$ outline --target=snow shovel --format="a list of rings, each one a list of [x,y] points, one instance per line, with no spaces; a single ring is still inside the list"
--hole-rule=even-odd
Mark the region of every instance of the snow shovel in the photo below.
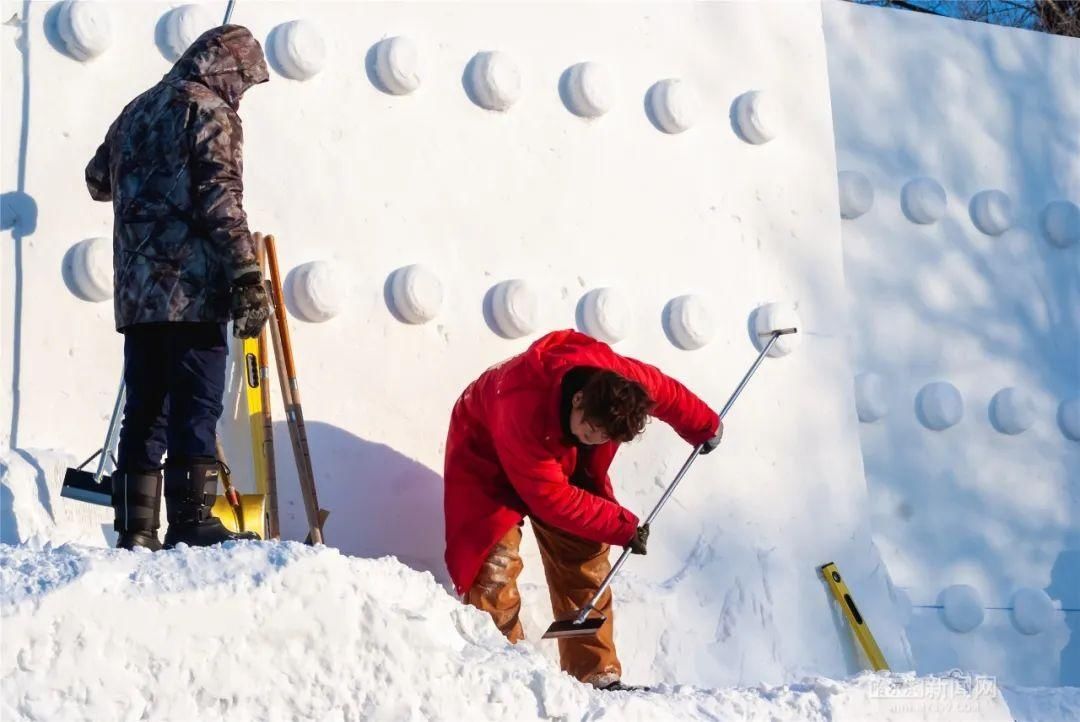
[[[103,447],[96,452],[75,468],[68,468],[65,473],[61,491],[61,496],[66,498],[104,506],[112,506],[112,482],[110,477],[104,474],[106,465],[111,457],[119,435],[120,420],[125,401],[125,384],[122,376],[117,397],[111,417]],[[96,470],[93,474],[83,468],[97,457],[100,457]]]
[[[607,619],[603,614],[588,618],[597,602],[604,593],[631,553],[630,547],[626,547],[595,593],[580,611],[575,618],[553,623],[543,635],[545,639],[595,635]],[[770,338],[719,414],[722,420],[743,390],[767,354],[780,336],[797,333],[797,328],[786,328],[772,331]],[[671,496],[687,471],[700,454],[704,445],[698,445],[694,449],[643,524],[650,525]]]
[[[324,544],[323,526],[329,513],[320,507],[317,496],[308,440],[288,325],[281,278],[276,251],[276,241],[273,234],[262,236],[264,251],[271,277],[267,281],[273,314],[269,321],[274,352],[290,436],[309,527],[309,534],[305,542],[312,544]]]

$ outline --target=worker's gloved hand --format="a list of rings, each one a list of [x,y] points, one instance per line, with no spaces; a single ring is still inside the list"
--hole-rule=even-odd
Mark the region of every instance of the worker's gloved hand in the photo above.
[[[627,544],[633,554],[646,555],[647,542],[649,535],[649,527],[647,524],[638,527],[634,535]]]
[[[270,315],[270,307],[268,295],[260,272],[249,272],[235,279],[231,292],[231,317],[234,323],[233,335],[242,339],[256,338]]]
[[[718,447],[722,439],[724,427],[722,421],[721,421],[718,427],[716,434],[711,438],[703,443],[700,453],[702,455],[706,455]]]

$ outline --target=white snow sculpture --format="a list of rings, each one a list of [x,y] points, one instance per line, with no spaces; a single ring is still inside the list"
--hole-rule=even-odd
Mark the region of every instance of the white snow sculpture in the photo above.
[[[416,264],[397,269],[393,273],[391,279],[391,295],[394,309],[399,316],[411,324],[423,324],[435,318],[441,309],[443,298],[443,287],[438,277],[429,269],[422,265]]]
[[[331,319],[339,313],[342,305],[343,283],[336,265],[326,261],[321,260],[307,263],[297,268],[293,273],[291,289],[294,304],[302,319],[312,322],[321,322]]]
[[[99,302],[113,298],[112,239],[98,237],[81,241],[72,248],[70,258],[70,278],[78,294],[88,301]]]
[[[859,420],[865,423],[870,423],[878,420],[888,413],[890,405],[889,393],[884,378],[878,374],[870,372],[857,374],[855,381],[856,406]]]
[[[1010,262],[1017,262],[1027,258],[1027,254],[1035,247],[1037,230],[1015,226],[1001,234],[998,238],[999,251],[1004,259]]]
[[[583,331],[589,335],[608,343],[617,343],[628,335],[632,322],[632,318],[629,306],[623,294],[613,288],[597,288],[588,292],[582,299],[583,308],[582,313]]]
[[[606,67],[595,62],[584,62],[572,66],[569,70],[567,78],[567,99],[570,111],[581,117],[594,118],[601,116],[608,112],[614,103],[616,94],[612,77]]]
[[[1064,435],[1071,440],[1076,441],[1080,441],[1080,396],[1065,400],[1059,406],[1058,418],[1060,427]]]
[[[944,214],[947,201],[944,189],[935,180],[928,178],[915,178],[903,186],[901,198],[903,211],[911,222],[922,224],[932,224],[939,220]]]
[[[714,333],[714,325],[712,316],[704,300],[699,295],[689,294],[675,298],[669,302],[667,310],[667,321],[669,334],[677,347],[686,350],[696,350],[706,345],[712,340]]]
[[[1077,243],[1080,238],[1080,207],[1071,201],[1063,200],[1050,202],[1043,210],[1040,219],[1043,232],[1047,239],[1055,246],[1065,248]]]
[[[792,327],[799,329],[800,333],[790,334],[779,337],[770,350],[769,356],[775,358],[790,354],[801,343],[802,331],[801,321],[793,305],[789,303],[774,302],[758,307],[754,313],[754,344],[759,351],[763,349],[768,342],[772,331]]]
[[[88,0],[65,0],[61,3],[57,16],[57,30],[69,54],[83,62],[93,59],[108,49],[112,41],[112,33],[109,10],[105,4]]]
[[[771,94],[758,90],[752,90],[741,95],[735,100],[734,116],[739,132],[743,139],[752,144],[765,144],[777,136],[780,113]]]
[[[904,589],[892,587],[894,604],[900,624],[905,628],[910,621],[913,613],[913,605],[909,595]]]
[[[1011,619],[1014,625],[1022,634],[1029,635],[1039,634],[1048,630],[1053,622],[1056,612],[1053,602],[1046,592],[1041,589],[1027,587],[1019,589],[1013,594],[1012,601]]]
[[[166,14],[164,29],[164,41],[169,59],[174,61],[178,59],[202,33],[218,24],[218,18],[210,12],[207,6],[203,5],[188,4],[173,9]]]
[[[942,607],[942,615],[945,625],[954,632],[961,633],[970,632],[981,624],[984,618],[984,610],[982,601],[978,592],[972,586],[960,584],[951,586],[943,590],[939,597],[939,603]]]
[[[538,300],[534,292],[524,280],[514,279],[499,283],[493,288],[491,309],[494,321],[500,334],[508,338],[517,338],[530,334],[536,329],[538,321]]]
[[[951,383],[941,381],[928,384],[922,388],[917,397],[917,402],[922,422],[927,428],[940,431],[948,428],[958,423],[962,419],[964,410],[962,397],[960,393]]]
[[[285,76],[295,80],[307,80],[319,73],[325,64],[326,56],[326,43],[321,33],[315,25],[306,20],[301,19],[288,22],[275,28],[271,45],[273,56]]]
[[[874,189],[868,178],[862,173],[855,171],[841,171],[838,175],[839,197],[842,218],[847,219],[857,218],[869,211],[874,201]]]
[[[375,73],[379,81],[388,92],[397,95],[408,94],[416,90],[421,84],[419,54],[415,43],[408,37],[397,36],[383,39],[377,43],[375,50]]]
[[[649,106],[655,121],[664,132],[671,134],[683,133],[695,124],[700,104],[695,90],[685,81],[678,79],[664,79],[651,86],[648,95]]]
[[[992,189],[977,193],[972,199],[969,210],[972,221],[979,230],[988,235],[997,236],[1003,233],[1011,227],[1013,223],[1012,203],[1008,195],[999,190]]]
[[[470,87],[474,100],[483,108],[496,111],[506,111],[520,98],[521,80],[518,68],[509,55],[500,51],[485,51],[477,54],[472,60],[469,81]]]
[[[1029,394],[1022,390],[1015,387],[1008,387],[1001,390],[995,394],[991,401],[990,410],[992,420],[996,429],[1002,433],[1013,435],[1026,431],[1035,421],[1036,411],[1034,402]]]

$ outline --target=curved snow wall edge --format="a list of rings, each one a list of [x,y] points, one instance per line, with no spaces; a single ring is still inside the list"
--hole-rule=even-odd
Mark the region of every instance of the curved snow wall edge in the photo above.
[[[859,396],[860,434],[869,491],[873,535],[894,580],[914,605],[907,627],[919,673],[971,668],[1022,685],[1080,684],[1080,451],[1071,410],[1080,407],[1080,211],[1065,219],[1080,200],[1080,110],[1073,90],[1080,85],[1080,43],[1076,39],[837,3],[823,5],[838,162],[848,201],[842,227],[846,278],[852,302],[851,336]],[[867,181],[861,190],[852,173]]]

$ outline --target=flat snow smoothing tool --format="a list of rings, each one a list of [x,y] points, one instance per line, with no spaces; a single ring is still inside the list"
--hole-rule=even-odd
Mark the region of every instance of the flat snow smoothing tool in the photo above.
[[[606,590],[631,553],[631,549],[626,547],[601,584],[597,591],[573,619],[554,622],[543,635],[544,639],[573,637],[596,634],[607,619],[601,614],[589,619],[589,615],[594,609],[595,605]],[[722,421],[772,347],[781,336],[797,333],[797,328],[786,328],[772,331],[770,338],[719,414]],[[671,496],[687,471],[702,451],[703,445],[698,445],[694,449],[643,524],[650,525]]]
[[[105,440],[102,448],[83,462],[76,468],[70,468],[66,470],[61,491],[62,497],[98,505],[112,506],[112,478],[105,474],[106,465],[111,460],[119,435],[121,419],[126,397],[123,376],[121,376],[120,386],[111,416]],[[96,458],[100,458],[95,472],[91,473],[83,468]]]

